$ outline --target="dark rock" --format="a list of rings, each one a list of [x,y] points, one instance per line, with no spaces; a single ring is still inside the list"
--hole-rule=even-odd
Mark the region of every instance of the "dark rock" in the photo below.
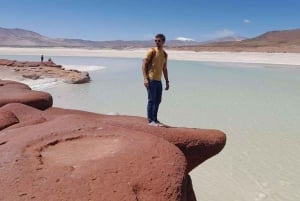
[[[22,75],[24,78],[33,79],[31,80],[36,80],[40,78],[40,75],[34,74],[24,74]]]

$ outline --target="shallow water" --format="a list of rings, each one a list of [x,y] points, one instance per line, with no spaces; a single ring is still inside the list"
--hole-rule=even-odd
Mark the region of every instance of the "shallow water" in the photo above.
[[[191,173],[196,194],[198,200],[223,201],[257,201],[261,200],[274,201],[300,201],[300,173],[299,169],[300,161],[299,153],[300,145],[300,71],[291,66],[286,66],[259,64],[241,64],[181,61],[169,61],[169,68],[170,90],[163,93],[163,100],[159,113],[160,121],[175,126],[219,129],[227,134],[227,144],[221,153],[205,162]],[[53,61],[59,64],[71,66],[86,66],[92,79],[91,83],[81,85],[59,84],[48,86],[42,84],[35,87],[52,93],[54,100],[54,106],[78,109],[101,113],[122,114],[138,116],[145,116],[146,108],[146,94],[141,73],[141,59],[135,59],[84,57],[52,57]],[[39,56],[5,56],[5,58],[23,60],[30,60],[39,59]]]

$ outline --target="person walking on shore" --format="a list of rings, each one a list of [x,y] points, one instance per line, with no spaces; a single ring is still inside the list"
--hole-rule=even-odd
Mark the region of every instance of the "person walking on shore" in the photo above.
[[[164,44],[166,39],[163,34],[156,34],[155,39],[156,47],[149,50],[148,51],[145,58],[143,62],[142,69],[144,80],[144,85],[146,88],[148,93],[147,116],[149,125],[154,126],[164,126],[157,118],[158,111],[159,107],[162,97],[162,88],[163,90],[161,78],[163,73],[166,83],[165,90],[169,90],[169,84],[167,64],[167,54],[164,50]]]
[[[41,55],[41,63],[43,63],[44,57],[45,56]]]

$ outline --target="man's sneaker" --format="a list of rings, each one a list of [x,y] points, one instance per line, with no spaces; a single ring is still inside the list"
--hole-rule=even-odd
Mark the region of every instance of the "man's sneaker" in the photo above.
[[[166,126],[165,125],[158,121],[154,122],[158,125],[156,126],[162,127]]]
[[[160,126],[158,124],[153,121],[147,124],[150,126],[156,126],[154,127]]]

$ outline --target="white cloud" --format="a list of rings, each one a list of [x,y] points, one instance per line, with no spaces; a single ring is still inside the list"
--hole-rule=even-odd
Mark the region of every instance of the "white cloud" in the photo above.
[[[176,40],[183,41],[195,41],[195,40],[191,38],[181,37],[177,37]]]
[[[222,29],[224,30],[220,30],[216,31],[213,35],[213,38],[220,38],[234,36],[235,34],[235,32],[227,29]]]
[[[251,20],[247,19],[242,20],[245,22],[243,23],[251,23]]]

